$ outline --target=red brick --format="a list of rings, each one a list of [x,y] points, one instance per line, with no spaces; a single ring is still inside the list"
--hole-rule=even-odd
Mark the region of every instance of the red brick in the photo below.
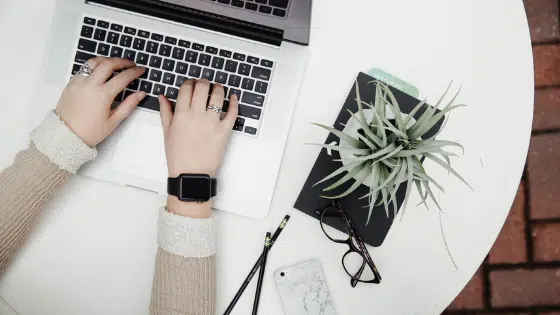
[[[532,231],[532,236],[534,249],[535,259],[538,261],[560,261],[560,249],[559,245],[560,239],[560,223],[549,223],[547,224],[538,224],[533,226]]]
[[[528,172],[530,188],[531,217],[535,219],[552,218],[560,218],[560,134],[546,134],[532,137],[529,150],[528,163]]]
[[[542,45],[542,46],[533,46],[534,65],[535,75],[535,84],[537,87],[542,86],[556,85],[560,84],[560,45]]]
[[[479,269],[463,290],[451,304],[448,308],[448,310],[482,309],[484,305],[483,298],[483,278],[481,269]]]
[[[533,42],[537,42],[550,41],[560,39],[558,8],[558,0],[524,0],[525,8],[530,28],[531,38]]]
[[[493,264],[498,263],[518,263],[526,261],[526,252],[525,229],[524,210],[525,204],[524,183],[522,182],[519,186],[518,190],[508,217],[489,255],[488,261]]]
[[[560,301],[560,269],[546,269],[520,270],[506,270],[494,271],[490,273],[491,297],[492,307],[525,307],[541,305],[557,305]]]
[[[560,88],[548,88],[550,89],[538,90],[535,91],[535,101],[533,123],[533,130],[540,130],[560,128]]]

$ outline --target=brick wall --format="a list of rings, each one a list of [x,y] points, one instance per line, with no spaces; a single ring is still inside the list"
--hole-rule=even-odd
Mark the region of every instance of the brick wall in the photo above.
[[[535,105],[532,136],[525,171],[509,216],[493,248],[478,271],[463,291],[443,314],[483,315],[560,315],[560,24],[560,0],[524,0],[528,18],[533,46],[535,74]]]

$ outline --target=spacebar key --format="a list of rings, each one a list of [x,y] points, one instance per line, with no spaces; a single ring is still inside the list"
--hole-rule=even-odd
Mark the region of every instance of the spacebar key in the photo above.
[[[251,118],[256,120],[260,119],[261,111],[260,109],[254,107],[248,106],[241,104],[239,104],[239,108],[238,115],[241,116]]]
[[[159,102],[157,97],[150,96],[146,96],[138,105],[138,107],[141,107],[157,111],[159,111]]]
[[[75,62],[80,63],[84,63],[90,59],[91,59],[97,56],[79,51],[78,51],[75,56]]]

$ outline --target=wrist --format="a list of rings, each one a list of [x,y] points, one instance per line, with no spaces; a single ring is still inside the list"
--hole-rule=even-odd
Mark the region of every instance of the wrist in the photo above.
[[[175,196],[169,195],[167,198],[167,210],[172,213],[176,215],[193,218],[207,218],[211,217],[211,200],[202,203],[192,202],[185,202],[181,201]]]

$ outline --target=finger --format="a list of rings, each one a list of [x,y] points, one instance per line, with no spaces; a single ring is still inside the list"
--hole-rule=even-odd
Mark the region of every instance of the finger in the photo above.
[[[135,67],[126,70],[120,73],[106,83],[107,88],[112,92],[115,96],[122,91],[133,81],[138,78],[144,73],[146,69],[142,67]]]
[[[220,84],[215,84],[210,98],[209,105],[213,105],[219,108],[223,108],[224,98],[224,90],[222,85]],[[220,116],[219,114],[214,112],[215,111],[208,111],[211,115],[215,116],[216,120],[220,120]]]
[[[231,96],[227,113],[222,122],[228,130],[232,130],[235,124],[236,120],[238,116],[239,105],[238,102],[238,98],[236,94],[232,94]]]
[[[196,113],[203,113],[206,111],[206,107],[208,99],[210,84],[207,79],[201,79],[196,83],[194,90],[191,105],[191,110]]]
[[[90,76],[90,80],[98,84],[104,84],[112,75],[115,71],[126,68],[131,68],[135,66],[135,63],[127,59],[117,58],[105,58],[96,68]]]
[[[163,127],[164,135],[166,138],[171,125],[173,116],[172,111],[171,104],[168,99],[164,96],[159,94],[158,98],[160,106],[160,116],[162,125]]]
[[[135,93],[128,96],[114,111],[109,118],[110,123],[116,128],[122,121],[128,117],[137,106],[139,102],[143,100],[146,95],[146,93],[142,91],[139,91]]]
[[[188,111],[191,105],[193,90],[194,90],[195,80],[191,79],[184,81],[180,88],[176,104],[175,112],[184,112]]]
[[[86,63],[89,64],[91,70],[93,71],[105,58],[106,57],[100,56],[87,60]],[[80,81],[84,80],[89,77],[77,74],[72,77],[73,81]]]

